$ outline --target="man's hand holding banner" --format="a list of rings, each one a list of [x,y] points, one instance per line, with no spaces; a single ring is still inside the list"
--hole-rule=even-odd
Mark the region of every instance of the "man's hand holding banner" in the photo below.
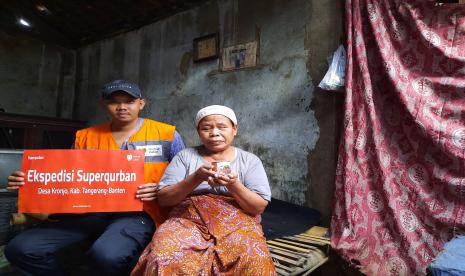
[[[19,189],[18,206],[18,211],[26,213],[76,213],[99,212],[117,212],[142,211],[142,202],[135,197],[138,186],[144,183],[144,152],[133,150],[126,151],[88,150],[24,150],[22,170],[25,174],[25,185]]]

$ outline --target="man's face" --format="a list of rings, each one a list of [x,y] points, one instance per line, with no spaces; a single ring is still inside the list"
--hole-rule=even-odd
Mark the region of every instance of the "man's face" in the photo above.
[[[119,122],[123,123],[127,122],[131,122],[138,119],[138,115],[145,105],[145,101],[142,99],[135,98],[123,91],[114,92],[110,97],[103,100],[104,105],[107,111],[110,115],[113,122]]]

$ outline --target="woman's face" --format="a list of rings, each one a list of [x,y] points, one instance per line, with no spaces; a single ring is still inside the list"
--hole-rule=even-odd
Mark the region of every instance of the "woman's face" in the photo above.
[[[220,152],[228,149],[231,145],[237,132],[237,127],[233,125],[232,121],[228,118],[222,115],[210,115],[203,118],[199,123],[197,130],[201,141],[204,146],[209,150],[213,152]]]

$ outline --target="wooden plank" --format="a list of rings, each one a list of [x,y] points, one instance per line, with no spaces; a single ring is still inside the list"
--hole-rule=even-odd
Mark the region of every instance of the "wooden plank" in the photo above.
[[[272,240],[268,240],[267,243],[278,273],[280,275],[285,275],[289,276],[298,275],[307,275],[328,261],[327,255],[324,251],[324,248],[329,248],[330,243],[330,239],[321,235],[328,230],[322,227],[316,231],[311,231],[309,230],[301,234],[279,238]]]
[[[309,255],[298,252],[286,250],[283,250],[279,248],[276,248],[270,247],[270,252],[287,256],[293,258],[308,258],[306,257]]]
[[[290,267],[288,267],[280,263],[278,262],[280,261],[274,261],[274,264],[276,268],[279,268],[288,272],[289,273],[293,272],[292,268]]]
[[[330,239],[323,237],[312,235],[305,233],[301,233],[303,234],[298,234],[298,236],[305,236],[311,238],[316,239],[327,242],[330,242]]]
[[[297,262],[301,260],[306,258],[306,256],[300,256],[293,254],[287,253],[288,255],[282,253],[286,253],[287,252],[283,252],[278,249],[272,248],[273,249],[269,251],[271,252],[273,256],[276,255],[287,257],[287,258],[292,259]]]
[[[276,269],[276,270],[279,275],[283,275],[287,276],[291,274],[281,269],[277,268]]]
[[[269,245],[270,243],[275,245],[284,247],[289,249],[293,249],[298,251],[308,253],[309,251],[310,250],[306,249],[290,245],[272,240],[274,241],[268,241]]]
[[[281,256],[277,255],[273,254],[275,255],[272,254],[272,258],[276,259],[282,262],[284,262],[292,265],[297,266],[301,265],[303,263],[302,261],[300,262]]]
[[[305,257],[308,255],[302,252],[297,252],[294,250],[287,249],[282,247],[270,244],[268,244],[268,247],[277,250],[289,252],[293,254],[299,255],[300,256]]]
[[[326,243],[330,241],[327,241],[320,239],[310,237],[303,235],[298,235],[291,237],[294,239],[298,239],[308,242],[306,243],[311,243],[320,245],[321,244],[328,244]],[[288,238],[290,238],[289,236]]]
[[[323,240],[320,240],[304,236],[299,235],[297,236],[289,237],[285,237],[289,239],[297,240],[310,244],[322,246],[328,245],[331,243]]]
[[[307,249],[315,248],[314,247],[314,246],[306,244],[299,242],[291,241],[292,237],[289,237],[289,241],[288,239],[275,239],[275,241],[277,241],[282,242],[287,244],[296,246],[301,247]]]

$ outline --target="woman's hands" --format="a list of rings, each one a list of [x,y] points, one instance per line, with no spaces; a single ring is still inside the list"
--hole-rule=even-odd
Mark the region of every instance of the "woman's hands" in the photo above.
[[[261,214],[264,210],[268,203],[268,202],[256,193],[250,190],[242,184],[238,177],[238,173],[232,172],[229,174],[217,174],[208,178],[208,183],[211,187],[215,187],[222,186],[226,187],[231,194],[244,211],[253,216]]]
[[[230,188],[234,186],[240,185],[240,182],[238,181],[238,177],[237,173],[233,172],[231,173],[226,175],[222,174],[216,174],[212,176],[208,177],[208,184],[212,187],[224,186],[228,188]]]
[[[147,184],[140,185],[136,193],[136,198],[140,199],[142,201],[152,201],[157,199],[158,193],[157,184],[155,183],[145,183]],[[204,181],[209,181],[207,180],[216,174],[211,170],[212,168],[210,164],[204,164],[204,165],[197,169],[194,174],[193,176],[196,182],[200,183]]]
[[[23,172],[19,171],[15,171],[9,176],[8,177],[8,184],[7,189],[11,191],[13,191],[17,190],[24,185],[24,178],[25,174]]]
[[[194,176],[195,180],[199,183],[206,181],[208,181],[211,177],[215,176],[215,172],[212,169],[212,168],[211,164],[204,164],[196,170],[194,174]]]
[[[145,183],[147,184],[140,185],[136,193],[136,198],[140,199],[142,201],[152,201],[156,199],[157,197],[157,183]]]
[[[183,180],[173,185],[167,186],[162,189],[158,192],[158,203],[162,206],[173,206],[178,204],[184,199],[201,183],[208,180],[208,178],[215,175],[210,164],[205,164],[200,166],[196,171],[188,176]]]

